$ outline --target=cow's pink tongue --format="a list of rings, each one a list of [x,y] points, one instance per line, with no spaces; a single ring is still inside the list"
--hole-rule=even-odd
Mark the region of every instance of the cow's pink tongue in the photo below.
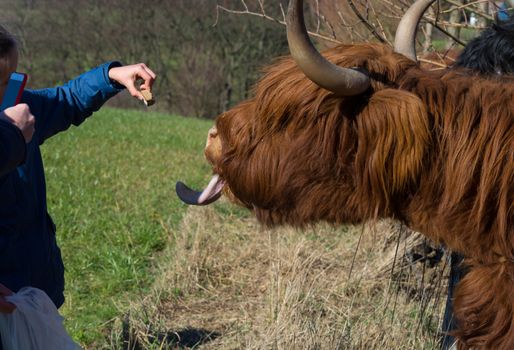
[[[220,198],[222,189],[224,185],[224,181],[216,173],[210,181],[207,187],[201,192],[196,191],[190,188],[180,181],[176,183],[176,192],[178,196],[184,203],[192,205],[206,205],[211,203],[215,201]]]

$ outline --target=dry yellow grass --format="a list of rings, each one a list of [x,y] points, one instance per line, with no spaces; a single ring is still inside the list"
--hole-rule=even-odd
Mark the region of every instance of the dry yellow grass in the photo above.
[[[443,262],[432,268],[423,263],[408,264],[404,258],[409,242],[398,235],[402,232],[394,222],[380,222],[373,226],[337,228],[322,224],[302,231],[290,228],[264,229],[252,218],[243,218],[209,207],[189,209],[178,232],[170,232],[171,244],[157,282],[148,296],[134,302],[125,319],[118,321],[112,337],[112,347],[130,349],[170,349],[181,348],[214,349],[438,349],[438,332],[446,294],[446,270]],[[388,263],[392,255],[396,256],[394,264]]]

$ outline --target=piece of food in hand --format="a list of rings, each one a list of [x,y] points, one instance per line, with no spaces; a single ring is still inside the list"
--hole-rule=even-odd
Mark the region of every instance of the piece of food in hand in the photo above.
[[[143,102],[144,102],[146,106],[150,106],[154,104],[156,102],[154,101],[152,93],[148,90],[141,90],[141,94],[142,94],[144,99]]]

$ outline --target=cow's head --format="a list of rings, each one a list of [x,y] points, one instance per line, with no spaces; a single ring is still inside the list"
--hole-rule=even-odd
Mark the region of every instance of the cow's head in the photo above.
[[[327,51],[321,57],[309,40],[303,20],[302,1],[296,0],[290,3],[287,19],[288,39],[292,56],[283,58],[268,68],[255,89],[254,97],[219,116],[209,133],[205,153],[216,174],[202,194],[191,190],[181,183],[177,184],[177,192],[184,201],[191,204],[207,204],[219,198],[222,190],[232,200],[254,210],[260,220],[268,224],[288,223],[297,225],[322,220],[333,222],[358,222],[372,216],[393,214],[403,193],[416,184],[430,138],[427,114],[423,103],[414,95],[398,89],[408,71],[419,70],[414,49],[415,29],[422,13],[434,0],[418,1],[405,15],[398,28],[395,48],[376,44],[342,45]]]

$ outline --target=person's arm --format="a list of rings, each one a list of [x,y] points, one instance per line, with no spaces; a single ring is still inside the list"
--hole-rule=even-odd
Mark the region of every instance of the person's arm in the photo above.
[[[98,110],[110,98],[127,87],[133,96],[139,99],[143,98],[134,86],[138,80],[145,80],[141,88],[151,88],[155,75],[148,68],[144,69],[142,64],[137,65],[123,66],[118,62],[110,62],[89,71],[59,87],[39,90],[26,90],[23,95],[22,101],[29,104],[36,118],[36,137],[39,144],[43,143],[46,139],[59,132],[66,130],[72,125],[79,125],[94,112]]]
[[[0,113],[0,177],[13,170],[25,160],[26,150],[26,143],[30,142],[34,131],[34,117],[26,104],[21,104],[11,107]]]

